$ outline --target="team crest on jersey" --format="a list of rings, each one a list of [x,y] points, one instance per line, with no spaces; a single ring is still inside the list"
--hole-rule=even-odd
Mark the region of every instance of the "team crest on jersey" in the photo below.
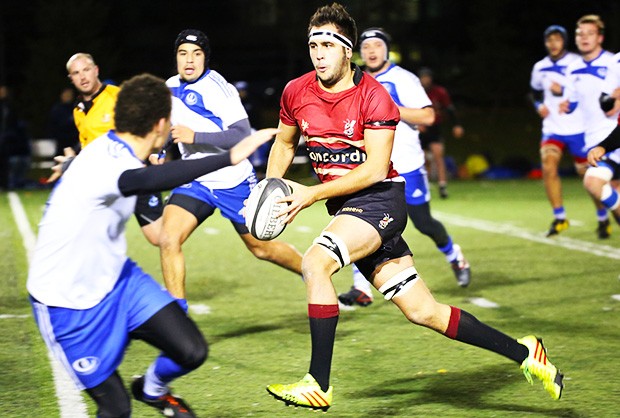
[[[186,104],[191,106],[196,104],[198,101],[198,97],[196,93],[194,92],[187,92],[189,93],[185,96],[184,101]]]
[[[598,67],[596,71],[597,71],[597,74],[599,77],[604,79],[606,77],[607,71],[607,67]]]
[[[109,113],[105,113],[102,117],[102,121],[103,123],[107,123],[111,122],[112,118],[110,114]]]
[[[301,125],[301,130],[302,132],[306,132],[309,126],[309,123],[303,119],[302,118]]]
[[[388,214],[384,213],[384,215],[383,219],[379,222],[379,226],[381,229],[385,229],[394,219]]]
[[[158,196],[154,195],[153,195],[149,198],[148,205],[151,207],[155,207],[159,205],[159,200]]]
[[[345,121],[344,122],[345,126],[344,127],[344,133],[348,138],[352,138],[354,134],[354,129],[356,122],[356,120],[347,120]]]

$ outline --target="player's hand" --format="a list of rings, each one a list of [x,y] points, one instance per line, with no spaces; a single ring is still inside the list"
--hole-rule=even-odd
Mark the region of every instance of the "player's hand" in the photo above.
[[[587,155],[587,159],[589,164],[595,167],[598,166],[597,162],[600,161],[603,156],[606,152],[605,148],[604,148],[600,146],[596,146],[589,151]]]
[[[563,92],[563,86],[560,84],[556,82],[552,82],[551,86],[550,84],[550,89],[551,93],[555,96],[562,96]]]
[[[542,119],[546,118],[549,114],[550,112],[546,105],[542,104],[540,104],[537,109],[537,111],[539,115]]]
[[[460,125],[455,125],[452,129],[452,133],[454,138],[458,139],[463,137],[464,133],[464,128]]]
[[[191,129],[185,126],[181,125],[176,125],[171,128],[171,135],[175,143],[179,143],[192,144],[194,143],[194,138],[195,132]]]
[[[236,165],[251,155],[258,147],[272,139],[280,131],[276,128],[268,128],[259,130],[243,139],[233,147],[231,148],[230,153],[231,164]]]
[[[568,113],[570,110],[570,105],[569,100],[563,100],[559,105],[559,113],[562,114]]]
[[[282,179],[288,184],[292,191],[292,194],[279,200],[279,202],[286,202],[290,204],[277,216],[284,217],[284,223],[291,223],[299,212],[303,209],[312,205],[317,200],[312,188],[292,181],[287,179]]]
[[[161,155],[163,154],[151,153],[148,158],[148,162],[152,165],[160,165],[164,163],[165,161],[165,154]]]
[[[73,148],[67,147],[63,149],[64,155],[55,156],[54,160],[57,164],[52,167],[52,173],[45,183],[52,183],[62,176],[63,172],[63,165],[70,162],[76,155],[76,153]]]

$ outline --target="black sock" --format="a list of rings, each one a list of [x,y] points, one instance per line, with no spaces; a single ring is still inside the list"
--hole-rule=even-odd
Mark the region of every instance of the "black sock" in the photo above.
[[[309,305],[309,318],[312,346],[312,354],[309,372],[314,378],[324,392],[328,391],[335,334],[338,320],[338,305]]]
[[[451,306],[452,309],[449,328],[445,333],[448,337],[462,342],[489,350],[502,355],[520,364],[527,358],[529,351],[527,347],[519,343],[514,339],[499,331],[481,322],[472,315],[465,311]],[[457,325],[456,329],[456,333],[454,333],[454,325]]]

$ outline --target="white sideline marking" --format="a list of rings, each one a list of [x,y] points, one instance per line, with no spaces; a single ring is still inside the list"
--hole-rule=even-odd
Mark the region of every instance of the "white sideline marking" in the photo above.
[[[611,296],[612,298],[613,299],[617,301],[620,301],[620,294],[616,294]]]
[[[80,392],[63,367],[48,349],[48,355],[51,364],[56,394],[58,400],[61,418],[88,418],[87,409]],[[16,223],[22,237],[23,243],[27,253],[28,263],[30,262],[36,239],[18,195],[14,192],[8,192],[9,203]]]
[[[473,304],[480,307],[485,308],[491,308],[491,309],[500,307],[500,305],[490,300],[480,297],[476,297],[472,298],[469,298],[468,301]]]
[[[191,304],[190,302],[189,307],[190,311],[195,314],[200,315],[204,315],[209,314],[213,311],[211,309],[208,305],[202,304]]]
[[[205,227],[202,231],[208,235],[218,235],[220,232],[220,230],[216,228],[209,227]]]
[[[1,314],[0,317],[0,319],[5,319],[22,318],[26,318],[31,316],[26,314],[22,315],[8,314]]]
[[[541,233],[534,233],[525,229],[505,224],[488,221],[433,211],[434,215],[441,220],[454,225],[475,229],[487,232],[510,236],[553,246],[561,247],[590,254],[613,259],[620,260],[620,248],[570,238],[562,236],[556,236],[552,238],[547,238]]]

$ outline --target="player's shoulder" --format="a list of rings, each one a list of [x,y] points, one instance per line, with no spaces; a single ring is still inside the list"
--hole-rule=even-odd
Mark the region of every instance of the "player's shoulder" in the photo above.
[[[180,86],[180,77],[178,74],[168,78],[165,83],[169,87],[176,87]]]
[[[120,87],[111,84],[107,84],[103,90],[102,93],[113,97],[117,97],[120,90]]]

